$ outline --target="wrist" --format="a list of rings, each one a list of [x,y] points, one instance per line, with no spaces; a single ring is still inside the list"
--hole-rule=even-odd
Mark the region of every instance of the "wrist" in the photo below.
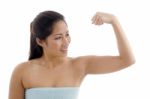
[[[112,25],[117,25],[119,23],[116,17],[114,15],[111,22]]]
[[[116,16],[113,15],[112,18],[111,24],[114,25],[118,23],[118,21],[116,17]]]

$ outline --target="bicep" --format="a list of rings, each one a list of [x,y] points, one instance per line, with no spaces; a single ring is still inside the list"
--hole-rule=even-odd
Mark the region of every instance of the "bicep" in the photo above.
[[[15,69],[12,74],[10,82],[9,91],[9,99],[24,99],[24,90],[21,79],[21,70],[20,72],[19,68],[15,68]]]
[[[120,70],[126,67],[127,67],[128,64],[123,61],[120,57],[121,56],[96,56],[92,55],[94,56],[85,56],[84,59],[86,66],[85,64],[86,73],[89,74],[95,74],[108,73]]]

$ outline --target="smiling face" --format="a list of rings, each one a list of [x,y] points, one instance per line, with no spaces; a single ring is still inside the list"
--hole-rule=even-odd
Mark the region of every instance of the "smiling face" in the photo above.
[[[68,28],[65,22],[63,21],[59,21],[55,23],[53,27],[53,30],[51,35],[47,37],[46,41],[43,42],[42,45],[44,53],[45,54],[51,56],[66,56],[68,51],[68,47],[71,40],[71,37],[70,39]]]

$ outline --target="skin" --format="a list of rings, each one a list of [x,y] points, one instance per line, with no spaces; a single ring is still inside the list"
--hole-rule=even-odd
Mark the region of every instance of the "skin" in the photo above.
[[[39,45],[43,47],[44,53],[42,57],[40,58],[25,62],[18,65],[13,71],[10,83],[9,95],[9,99],[24,99],[24,93],[25,89],[37,87],[70,87],[68,86],[74,87],[78,87],[81,85],[82,81],[87,74],[97,74],[108,73],[120,70],[129,66],[130,66],[135,63],[135,59],[132,52],[126,37],[122,29],[120,24],[115,16],[111,14],[99,12],[97,12],[92,18],[92,24],[97,25],[99,26],[105,24],[103,23],[111,24],[114,30],[115,36],[116,36],[119,54],[118,56],[98,56],[94,55],[84,56],[80,56],[75,58],[69,57],[67,57],[67,52],[71,39],[69,35],[69,33],[67,25],[62,21],[57,22],[54,26],[54,30],[52,34],[44,41],[37,39],[36,40]]]

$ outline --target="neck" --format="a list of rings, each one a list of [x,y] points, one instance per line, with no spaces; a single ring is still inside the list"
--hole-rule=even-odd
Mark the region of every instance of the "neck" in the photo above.
[[[67,57],[63,57],[53,56],[43,56],[41,57],[43,65],[49,68],[53,68],[57,66],[59,66],[63,64],[67,61]]]

